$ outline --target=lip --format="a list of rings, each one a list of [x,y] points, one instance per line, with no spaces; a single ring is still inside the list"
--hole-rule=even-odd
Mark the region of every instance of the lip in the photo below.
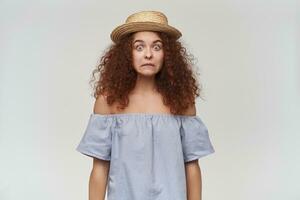
[[[154,64],[150,63],[146,63],[141,66],[154,66]]]

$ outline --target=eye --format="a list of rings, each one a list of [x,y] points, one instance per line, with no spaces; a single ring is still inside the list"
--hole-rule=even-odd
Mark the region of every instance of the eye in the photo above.
[[[140,45],[137,45],[135,48],[136,50],[140,51],[144,48],[141,48],[144,46]]]
[[[156,50],[160,50],[161,49],[161,45],[155,45],[154,48]]]

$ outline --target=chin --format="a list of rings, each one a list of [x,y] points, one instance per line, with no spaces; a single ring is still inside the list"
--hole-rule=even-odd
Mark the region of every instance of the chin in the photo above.
[[[138,75],[146,77],[151,77],[156,75],[156,73],[152,72],[148,72],[150,73],[138,73]]]

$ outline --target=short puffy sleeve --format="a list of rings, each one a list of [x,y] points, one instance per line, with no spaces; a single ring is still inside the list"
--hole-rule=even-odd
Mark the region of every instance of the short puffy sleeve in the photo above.
[[[184,162],[192,161],[193,160],[198,159],[207,155],[215,152],[215,151],[210,140],[208,130],[204,123],[202,121],[198,116],[186,116],[188,117],[183,117],[181,121],[181,126],[180,130],[182,146],[183,152]]]
[[[111,156],[111,150],[112,138],[111,129],[112,121],[113,119],[104,115],[92,114],[91,114],[86,128],[82,138],[76,149],[78,151],[83,154],[88,156],[93,157],[104,160],[110,160]]]

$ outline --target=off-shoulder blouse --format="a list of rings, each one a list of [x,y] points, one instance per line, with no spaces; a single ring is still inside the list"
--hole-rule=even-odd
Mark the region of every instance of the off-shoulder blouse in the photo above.
[[[185,163],[202,157],[215,152],[211,142],[207,128],[199,116],[165,114],[163,113],[134,113],[112,114],[98,114],[92,113],[89,118],[87,126],[83,135],[76,149],[78,151],[85,155],[104,160],[110,161],[110,166],[108,179],[107,200],[186,200],[187,191],[186,188]]]

